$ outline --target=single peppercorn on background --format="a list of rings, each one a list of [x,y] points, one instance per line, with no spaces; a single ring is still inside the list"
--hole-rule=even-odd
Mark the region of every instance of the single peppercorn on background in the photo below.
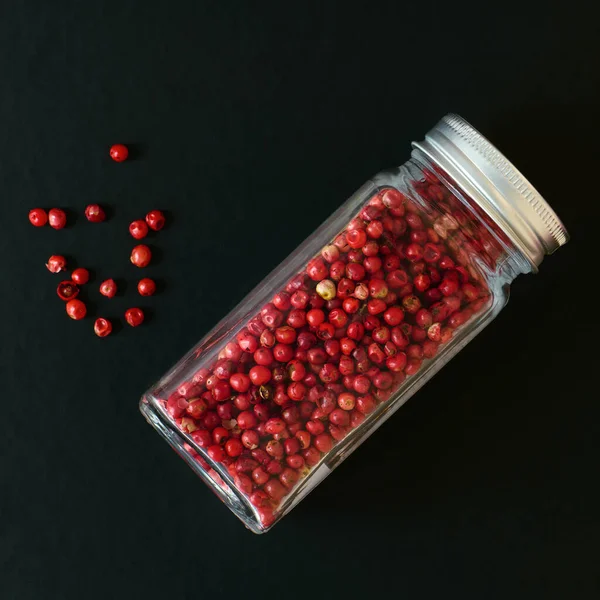
[[[0,429],[0,596],[18,600],[142,598],[352,598],[394,594],[409,598],[598,598],[597,542],[600,526],[597,474],[600,409],[596,399],[597,324],[593,289],[599,213],[595,183],[600,79],[596,20],[582,7],[534,2],[484,6],[476,2],[318,5],[194,2],[53,3],[27,0],[3,5],[0,14],[2,91],[0,95],[3,288],[0,365],[4,390]],[[505,153],[547,199],[568,228],[572,241],[540,266],[540,274],[515,280],[511,303],[494,322],[268,535],[250,535],[139,416],[138,401],[141,394],[364,182],[384,167],[404,163],[411,144],[450,110],[465,117]],[[79,267],[91,274],[75,301],[85,300],[86,317],[70,320],[56,290]],[[166,225],[137,242],[128,227],[154,209],[164,212]],[[27,215],[35,208],[64,210],[65,228],[33,227]],[[148,246],[152,262],[141,269],[129,261],[134,246]],[[115,142],[128,146],[128,159],[117,164],[108,153]],[[157,294],[141,297],[136,287],[143,277],[156,282]],[[89,222],[84,211],[97,204],[107,213],[104,222]],[[56,276],[45,267],[51,257],[64,257],[68,266]],[[126,325],[125,311],[137,308],[144,314],[140,327]],[[101,339],[93,330],[98,318],[109,321],[113,332]],[[112,299],[99,292],[107,279],[119,290]]]

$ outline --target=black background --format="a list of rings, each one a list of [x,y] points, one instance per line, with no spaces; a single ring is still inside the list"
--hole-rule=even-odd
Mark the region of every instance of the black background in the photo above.
[[[384,594],[405,598],[596,598],[599,591],[598,396],[597,232],[598,228],[598,28],[572,4],[559,9],[545,3],[371,3],[310,6],[288,2],[40,2],[5,2],[0,9],[0,134],[0,256],[2,262],[0,464],[0,597],[8,599],[135,598],[342,598]],[[373,173],[408,159],[411,144],[449,110],[460,113],[496,143],[545,195],[570,230],[572,242],[543,263],[540,274],[516,280],[511,303],[496,321],[320,487],[266,536],[254,536],[242,526],[145,422],[137,410],[138,396]],[[59,279],[43,266],[55,252],[95,272],[87,291],[91,314],[117,318],[132,304],[151,309],[149,323],[99,340],[92,332],[93,319],[70,322],[54,290]],[[158,260],[146,271],[165,286],[158,296],[141,302],[134,286],[141,273],[129,264],[128,223],[154,207],[168,210],[170,226],[150,240]],[[34,206],[68,208],[71,226],[62,231],[30,227],[26,213]],[[93,201],[109,207],[111,218],[100,226],[85,222],[83,208]],[[106,153],[114,142],[130,143],[137,155],[125,164],[113,164]],[[97,293],[97,283],[110,276],[120,279],[124,295],[107,301]]]

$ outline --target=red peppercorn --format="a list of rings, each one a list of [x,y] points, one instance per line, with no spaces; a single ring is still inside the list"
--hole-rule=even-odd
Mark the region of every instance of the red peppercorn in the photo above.
[[[329,452],[332,448],[334,442],[330,435],[323,433],[323,434],[316,436],[313,443],[315,448],[321,452],[325,453]]]
[[[200,429],[192,432],[191,436],[195,443],[204,448],[210,446],[212,443],[212,438],[209,431],[205,429]]]
[[[368,356],[369,360],[370,360],[376,364],[381,364],[386,359],[385,354],[377,343],[371,343],[368,348]]]
[[[414,375],[420,369],[422,362],[420,359],[410,359],[407,364],[405,371],[406,375]]]
[[[48,260],[46,266],[49,271],[53,273],[58,273],[65,270],[67,264],[66,260],[63,256],[57,255],[52,255]]]
[[[48,216],[45,210],[41,208],[35,208],[30,211],[28,216],[30,223],[36,227],[40,227],[45,226],[48,221]]]
[[[367,233],[362,229],[354,229],[347,232],[346,235],[346,241],[349,246],[354,249],[358,249],[365,245],[367,241]]]
[[[241,436],[241,441],[243,445],[247,448],[251,450],[258,448],[259,442],[260,442],[260,438],[257,432],[253,430],[245,430]]]
[[[403,352],[399,352],[394,355],[387,358],[386,365],[389,370],[393,372],[399,372],[403,371],[406,365],[407,361],[407,355]]]
[[[138,308],[129,308],[125,313],[125,319],[128,324],[132,327],[136,327],[142,324],[144,320],[144,314],[142,310]]]
[[[353,381],[353,390],[359,394],[366,394],[370,388],[371,384],[370,380],[367,376],[363,375],[357,375]]]
[[[354,394],[348,392],[344,392],[338,396],[337,403],[341,409],[346,411],[350,411],[354,409],[356,400]]]
[[[415,314],[421,307],[421,303],[418,297],[413,295],[408,295],[402,298],[402,304],[404,308],[407,312],[411,314]]]
[[[314,466],[318,464],[321,459],[321,454],[313,445],[302,452],[302,456],[303,456],[308,466]]]
[[[337,329],[345,327],[348,321],[348,316],[341,308],[337,308],[330,311],[328,319],[331,324]]]
[[[280,433],[285,429],[286,425],[285,421],[279,418],[270,418],[265,424],[265,429],[266,433],[273,435],[274,434]]]
[[[73,271],[71,276],[73,281],[78,285],[82,285],[86,284],[89,280],[90,275],[88,270],[84,268],[78,268]]]
[[[314,281],[320,281],[326,278],[330,269],[326,265],[323,260],[319,258],[315,258],[308,263],[306,271],[308,276]]]
[[[348,412],[339,408],[335,408],[329,415],[329,420],[332,424],[342,426],[347,426],[349,423],[349,416]]]
[[[389,328],[385,327],[380,327],[372,331],[372,337],[375,342],[379,344],[383,344],[383,345],[389,341],[391,336]]]
[[[362,281],[365,277],[366,271],[363,265],[356,263],[349,263],[345,268],[346,277],[353,281]]]
[[[364,335],[365,329],[365,325],[359,322],[353,322],[348,326],[346,334],[351,339],[356,341],[361,340]]]
[[[226,454],[224,449],[219,445],[212,445],[207,448],[207,454],[213,461],[217,462],[221,462],[225,458]]]
[[[95,334],[99,337],[106,337],[111,333],[112,329],[112,325],[110,321],[106,319],[102,318],[97,318],[94,324],[94,330]]]
[[[387,306],[384,300],[379,299],[375,298],[368,301],[367,305],[367,309],[370,315],[376,315],[381,313],[386,310]]]
[[[302,430],[296,431],[295,437],[298,441],[298,445],[299,444],[297,452],[301,449],[305,449],[309,447],[311,442],[311,436],[309,432]],[[285,441],[288,442],[288,440]],[[285,445],[284,448],[285,450]]]
[[[146,216],[146,222],[150,228],[154,231],[160,231],[164,227],[166,220],[164,214],[159,210],[151,210]]]
[[[212,434],[213,440],[215,444],[223,444],[229,437],[229,431],[222,426],[218,426],[213,430]]]
[[[269,503],[269,498],[265,492],[261,490],[255,490],[250,497],[250,501],[252,505],[258,508],[267,507]]]
[[[248,324],[248,329],[253,335],[260,336],[261,334],[267,327],[261,320],[261,315],[257,315],[257,316],[250,320]]]
[[[255,352],[258,347],[258,341],[246,328],[237,334],[236,338],[239,345],[242,350],[251,353]]]
[[[321,250],[321,255],[325,261],[329,263],[333,263],[339,259],[340,252],[337,246],[333,245],[328,245]]]
[[[249,456],[243,456],[239,457],[235,464],[235,468],[236,472],[241,473],[247,473],[258,467],[259,465],[258,461],[253,458],[247,457]]]
[[[394,306],[386,310],[383,315],[383,318],[386,323],[391,326],[396,326],[400,324],[404,319],[404,311],[400,307]]]
[[[312,309],[307,312],[306,317],[306,321],[310,327],[315,328],[325,321],[325,314],[322,310],[318,309]]]
[[[402,216],[404,213],[404,206],[405,198],[400,192],[393,188],[387,188],[381,195],[381,199],[384,205],[391,211],[401,211],[401,214],[397,214],[394,216]]]
[[[369,282],[369,294],[374,298],[382,299],[386,297],[388,293],[388,287],[385,281],[381,279],[371,279]]]
[[[67,220],[66,213],[61,209],[52,208],[49,212],[48,217],[49,223],[51,227],[57,230],[64,228]]]
[[[223,402],[231,397],[231,389],[227,381],[219,380],[214,385],[211,391],[214,398],[217,402]]]
[[[418,327],[422,327],[426,329],[432,325],[433,321],[433,317],[429,311],[424,308],[420,308],[415,316],[415,322]]]
[[[86,207],[85,211],[85,215],[86,219],[90,222],[96,223],[103,222],[106,217],[105,212],[101,206],[97,204],[91,204]]]
[[[411,243],[406,247],[405,252],[406,258],[412,262],[419,261],[423,259],[423,247],[415,243]]]
[[[368,273],[373,274],[378,273],[382,268],[382,263],[381,259],[377,256],[372,256],[365,258],[363,264],[365,269]]]
[[[244,430],[253,429],[257,424],[257,419],[253,412],[247,411],[243,411],[238,415],[237,419],[237,423],[240,428]]]
[[[298,473],[294,469],[290,468],[285,468],[279,476],[280,481],[283,483],[286,488],[291,489],[297,482],[299,478]]]
[[[106,280],[100,284],[100,293],[105,296],[109,298],[114,297],[117,291],[117,285],[113,279],[108,279],[110,280]]]
[[[304,310],[298,309],[293,309],[289,314],[287,320],[287,324],[295,329],[299,329],[303,327],[306,323],[306,314]]]
[[[350,428],[355,428],[362,424],[365,420],[365,415],[360,412],[356,410],[355,410],[350,413],[350,425],[349,423]]]
[[[125,161],[128,157],[129,152],[127,146],[120,144],[113,144],[110,149],[110,157],[116,162],[121,162]]]
[[[347,278],[343,278],[338,282],[337,289],[337,298],[329,301],[331,303],[341,304],[340,300],[348,298],[350,294],[354,293],[355,287],[355,283]],[[333,308],[333,306],[328,306],[329,309]]]
[[[316,333],[318,338],[322,340],[328,340],[332,338],[335,334],[335,330],[334,326],[330,323],[321,323],[317,329]]]
[[[261,345],[266,348],[271,348],[275,345],[276,339],[274,334],[270,330],[266,329],[261,333],[259,340]],[[239,351],[239,347],[235,346],[237,347]]]
[[[148,226],[145,220],[134,220],[129,226],[129,232],[132,237],[137,240],[142,239],[147,236],[148,232]]]
[[[329,275],[331,279],[335,281],[339,281],[344,275],[346,267],[345,263],[341,261],[336,261],[330,266]]]
[[[202,399],[192,399],[189,403],[186,409],[187,414],[194,419],[199,419],[203,416],[207,409],[207,403]],[[104,319],[99,319],[95,322],[102,321],[107,321]]]
[[[441,343],[445,343],[451,339],[453,334],[452,329],[448,327],[444,327],[441,331]]]
[[[216,412],[212,411],[208,411],[204,418],[204,427],[212,431],[216,427],[218,426],[221,421]]]
[[[378,220],[373,220],[368,224],[366,228],[366,232],[370,238],[378,239],[382,236],[384,232],[384,228],[382,222]]]
[[[268,455],[276,459],[281,459],[284,454],[284,449],[282,444],[277,440],[273,439],[268,442],[265,447],[265,450]]]
[[[441,253],[438,246],[433,243],[426,243],[423,250],[423,260],[428,263],[435,263],[439,261],[441,257]]]
[[[229,382],[231,387],[236,391],[241,393],[245,393],[250,388],[251,382],[250,378],[246,375],[242,373],[236,373],[231,376]]]
[[[291,380],[295,382],[302,381],[306,374],[306,370],[302,362],[296,359],[291,361],[288,365],[288,372]]]
[[[290,295],[286,292],[280,292],[274,296],[272,302],[275,307],[280,310],[284,311],[289,309],[291,305],[290,299]]]
[[[254,353],[253,358],[258,365],[267,366],[271,365],[273,361],[273,354],[270,349],[263,347],[257,349]]]
[[[303,457],[298,454],[293,454],[286,457],[286,464],[292,469],[299,469],[303,467],[305,462]]]
[[[83,319],[86,315],[87,311],[86,305],[81,301],[77,299],[73,299],[68,301],[66,305],[66,311],[68,316],[74,320],[79,320]]]
[[[423,292],[427,290],[431,284],[431,279],[428,275],[424,274],[420,274],[415,277],[414,282],[414,286],[419,292]]]
[[[405,220],[412,229],[423,229],[423,224],[421,219],[418,215],[413,212],[410,212],[406,214]]]
[[[130,258],[130,261],[136,266],[142,268],[148,266],[151,260],[151,251],[149,247],[145,245],[138,245],[133,248]]]
[[[290,297],[290,303],[294,308],[302,310],[307,308],[308,304],[310,300],[310,295],[304,290],[298,290]]]
[[[451,257],[450,257],[446,255],[440,259],[439,264],[439,268],[443,270],[446,270],[454,268],[455,264]]]
[[[295,401],[301,401],[304,397],[306,393],[306,388],[303,383],[299,382],[293,382],[288,386],[287,390],[287,394],[289,398]]]
[[[213,373],[219,380],[223,380],[228,381],[234,371],[234,365],[232,361],[225,359],[219,359],[216,364],[214,368]]]
[[[263,385],[269,382],[272,375],[270,370],[265,366],[260,365],[250,368],[249,376],[253,384],[258,386]]]
[[[271,329],[278,327],[283,321],[283,313],[275,308],[271,303],[270,303],[261,310],[261,317],[263,324],[267,327]],[[294,337],[295,340],[295,334]]]
[[[280,502],[281,500],[288,492],[286,488],[278,479],[273,478],[264,484],[264,490],[271,499],[276,502]]]
[[[444,278],[438,287],[439,291],[441,292],[443,296],[451,296],[457,293],[459,289],[459,283],[454,279],[448,277],[444,277]]]
[[[79,289],[77,285],[74,281],[62,281],[57,288],[57,294],[61,300],[66,301],[76,298],[79,293]]]
[[[252,478],[255,484],[260,486],[265,484],[270,478],[268,473],[261,467],[258,467],[252,471]]]
[[[138,283],[137,287],[138,291],[141,296],[152,296],[156,291],[156,283],[152,279],[148,278],[142,278]]]
[[[369,414],[375,410],[376,406],[376,402],[374,396],[367,394],[356,399],[356,410],[365,415]]]
[[[244,493],[248,495],[252,493],[253,487],[252,481],[250,477],[243,473],[236,473],[234,477],[234,481],[237,488],[241,490]]]
[[[324,424],[318,420],[309,420],[305,426],[308,432],[314,436],[318,435],[324,432],[325,428]]]
[[[296,331],[293,327],[289,326],[283,326],[276,329],[274,334],[276,339],[280,344],[284,344],[288,345],[293,344],[296,339],[297,335]]]
[[[373,378],[373,384],[376,388],[381,389],[389,389],[393,383],[393,379],[392,374],[388,372],[383,371],[376,374]]]
[[[228,456],[233,457],[237,457],[241,455],[244,450],[244,446],[240,440],[236,438],[232,438],[227,440],[225,444],[225,450]]]

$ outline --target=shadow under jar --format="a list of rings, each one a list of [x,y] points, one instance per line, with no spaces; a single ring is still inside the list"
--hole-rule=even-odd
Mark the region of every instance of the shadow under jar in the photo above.
[[[554,212],[517,169],[469,124],[456,115],[447,115],[427,135],[425,141],[413,144],[412,158],[402,167],[380,173],[364,185],[157,383],[144,394],[139,407],[146,418],[226,504],[255,533],[263,533],[288,512],[494,318],[507,302],[510,282],[521,273],[536,272],[543,258],[568,240],[567,232]]]

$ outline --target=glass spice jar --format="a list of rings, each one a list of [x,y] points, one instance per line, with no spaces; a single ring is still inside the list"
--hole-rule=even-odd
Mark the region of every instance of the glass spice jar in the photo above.
[[[568,241],[568,233],[554,212],[518,170],[468,123],[456,115],[447,115],[413,149],[411,159],[401,167],[382,172],[366,183],[141,398],[140,407],[144,416],[227,505],[255,533],[263,533],[288,512],[493,319],[508,301],[509,285],[518,274],[536,272],[543,258]]]

